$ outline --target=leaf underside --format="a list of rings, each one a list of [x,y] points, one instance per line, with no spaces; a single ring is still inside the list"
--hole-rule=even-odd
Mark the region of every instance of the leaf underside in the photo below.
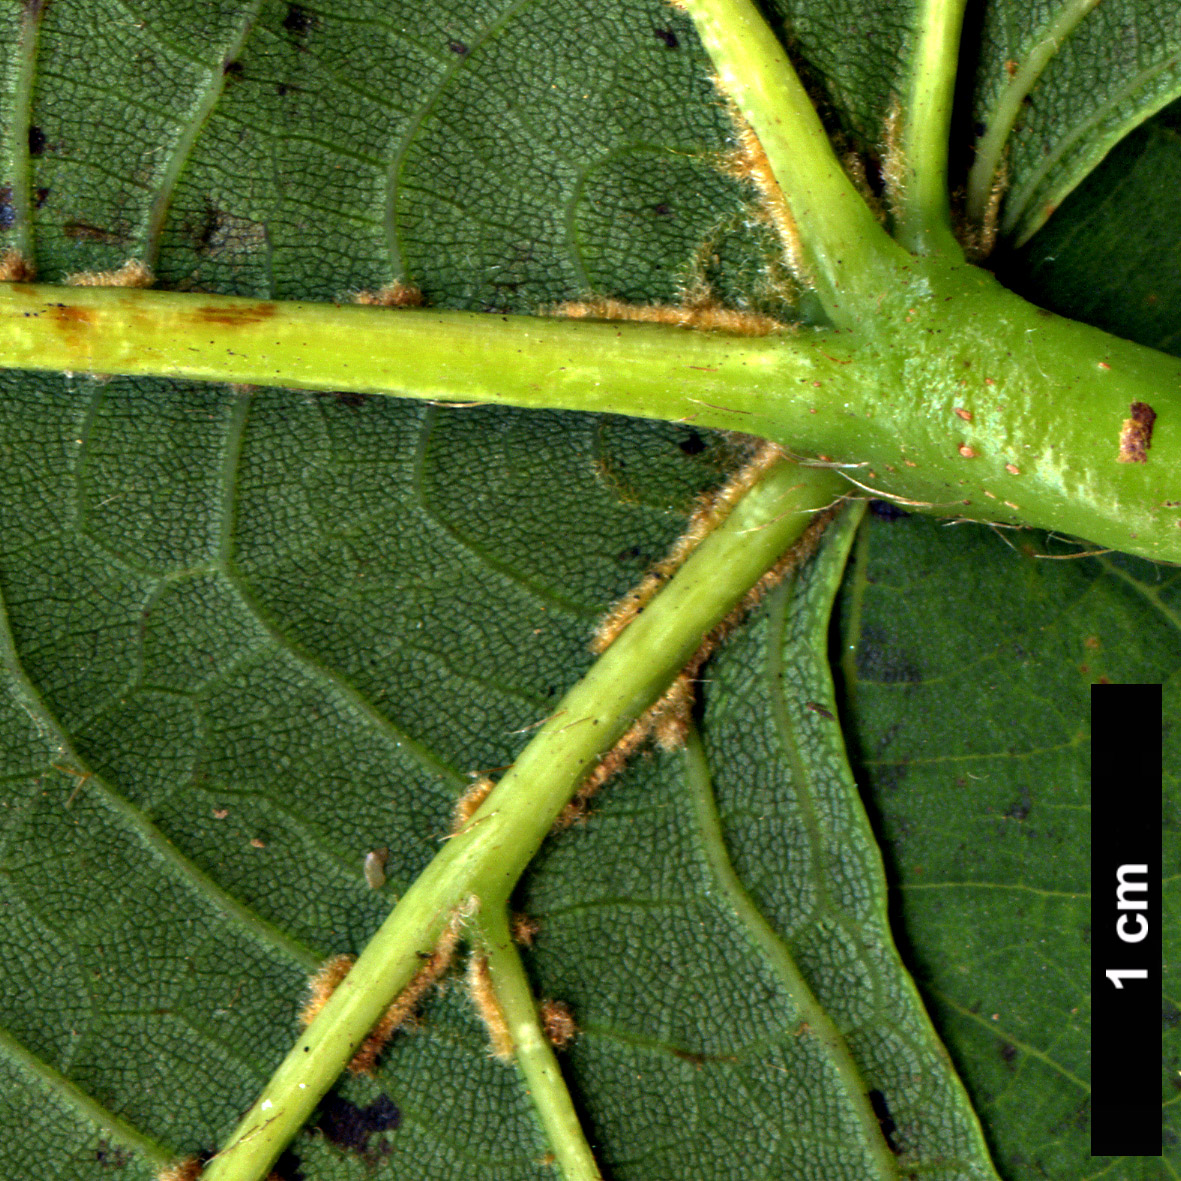
[[[307,970],[330,953],[358,950],[442,838],[469,775],[509,765],[533,724],[588,665],[593,622],[672,543],[699,493],[735,462],[730,440],[685,426],[127,380],[11,375],[0,381],[0,803],[4,818],[0,863],[0,1177],[151,1177],[151,1156],[213,1150],[288,1047]],[[1086,1159],[1086,692],[1096,678],[1178,682],[1180,590],[1172,570],[1121,560],[1043,561],[981,529],[868,517],[856,540],[837,533],[813,567],[773,594],[709,667],[698,713],[702,751],[639,758],[607,792],[589,823],[552,840],[518,892],[542,930],[526,961],[540,993],[570,1002],[583,1031],[562,1064],[608,1177],[864,1177],[873,1136],[939,1181],[989,1176],[968,1109],[889,944],[878,856],[843,761],[839,716],[885,857],[895,929],[1005,1179],[1097,1177],[1107,1164]],[[664,302],[703,282],[728,303],[791,316],[791,298],[751,192],[716,168],[729,131],[690,26],[662,3],[407,3],[332,10],[284,3],[9,5],[0,16],[0,243],[34,249],[41,279],[148,258],[166,287],[324,300],[400,277],[420,285],[435,306],[524,311],[588,292]],[[452,985],[391,1048],[376,1080],[348,1080],[282,1166],[306,1179],[553,1176],[529,1101],[513,1070],[492,1061],[461,989]],[[852,133],[875,145],[895,73],[815,49],[824,8],[793,9],[794,33]],[[787,980],[796,968],[813,988],[881,1110],[877,1129],[856,1123],[856,1098],[807,1028]],[[824,665],[826,622],[846,543],[854,547],[833,633],[838,695]],[[1116,294],[1087,315],[1150,331]],[[366,887],[363,857],[388,847],[385,889]],[[1124,1164],[1122,1177],[1156,1178],[1158,1163]],[[867,6],[846,4],[840,28],[853,28]],[[1053,115],[1045,135],[1065,139],[1070,121]],[[1181,984],[1167,980],[1171,1031]],[[1174,1137],[1164,1167],[1181,1172]]]

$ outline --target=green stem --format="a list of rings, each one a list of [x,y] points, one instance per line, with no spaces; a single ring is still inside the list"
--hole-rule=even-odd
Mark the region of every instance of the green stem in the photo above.
[[[903,111],[900,141],[893,149],[901,154],[901,192],[895,195],[896,221],[895,236],[908,249],[921,254],[940,252],[953,259],[963,255],[952,231],[948,195],[948,149],[965,0],[923,0],[915,20],[916,46],[911,60],[909,92]]]
[[[731,98],[756,135],[788,203],[805,250],[814,268],[820,299],[835,324],[849,328],[874,307],[882,292],[898,286],[898,273],[910,256],[884,231],[844,171],[811,102],[783,48],[751,0],[679,0],[692,18],[715,68],[722,91]]]
[[[469,898],[504,900],[584,777],[642,713],[657,700],[713,628],[806,528],[816,512],[840,492],[841,484],[831,473],[780,462],[769,469],[714,531],[704,539],[656,597],[570,691],[475,814],[417,878],[281,1065],[222,1151],[209,1163],[202,1181],[260,1181],[352,1057],[358,1046],[434,947],[451,914]]]
[[[0,284],[0,367],[136,374],[403,395],[422,399],[617,413],[741,431],[777,441],[794,455],[824,456],[855,467],[848,474],[876,494],[902,497],[935,514],[1050,529],[1159,560],[1181,561],[1181,518],[1176,473],[1181,467],[1181,361],[1036,308],[1003,288],[984,271],[935,256],[909,262],[909,284],[883,295],[861,333],[805,330],[755,337],[646,324],[276,302],[163,292]],[[1158,417],[1145,462],[1118,462],[1121,429],[1136,402],[1151,406]]]
[[[991,192],[1000,168],[1005,144],[1022,110],[1025,99],[1050,61],[1059,51],[1063,42],[1087,14],[1098,4],[1100,0],[1067,0],[1059,5],[1055,16],[1020,62],[1015,63],[1015,70],[1007,84],[1000,90],[983,136],[977,143],[974,162],[969,174],[966,211],[969,218],[980,225],[985,220]],[[1007,221],[1010,226],[1015,219],[1010,217]]]
[[[423,399],[618,413],[767,435],[776,417],[769,394],[788,385],[811,390],[844,375],[849,347],[830,331],[784,332],[761,338],[702,332],[656,324],[631,324],[551,317],[391,309],[109,288],[62,288],[32,284],[0,284],[0,367],[136,376],[152,375],[243,384],[398,395]]]
[[[521,1075],[565,1181],[603,1181],[580,1123],[556,1057],[541,1027],[536,1003],[522,963],[509,932],[504,903],[488,906],[485,901],[479,916],[483,950],[494,995],[511,1035],[514,1061]]]

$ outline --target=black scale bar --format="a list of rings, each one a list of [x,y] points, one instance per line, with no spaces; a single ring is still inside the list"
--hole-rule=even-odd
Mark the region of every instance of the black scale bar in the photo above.
[[[1162,1066],[1162,691],[1160,685],[1112,684],[1091,686],[1091,892],[1092,1106],[1091,1153],[1096,1156],[1159,1156],[1162,1152],[1161,1074]]]

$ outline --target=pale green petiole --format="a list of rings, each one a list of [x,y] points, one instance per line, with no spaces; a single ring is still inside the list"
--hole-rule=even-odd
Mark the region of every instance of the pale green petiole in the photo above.
[[[907,263],[908,255],[880,226],[843,169],[814,108],[784,50],[752,0],[680,0],[678,5],[690,14],[714,66],[722,90],[734,102],[755,133],[788,203],[826,311],[836,325],[850,328],[881,293],[896,285],[896,271]]]
[[[750,337],[649,324],[621,323],[554,317],[391,309],[322,303],[273,301],[115,288],[76,288],[0,283],[0,367],[134,376],[151,375],[255,385],[399,395],[428,400],[493,403],[523,407],[621,413],[766,435],[779,411],[775,397],[789,390],[811,391],[846,375],[848,348],[834,333],[814,330]]]
[[[564,1181],[602,1181],[601,1175],[576,1113],[555,1055],[541,1027],[537,1006],[520,957],[513,943],[507,924],[505,905],[483,906],[479,915],[480,949],[486,957],[488,973],[495,1000],[511,1037],[513,1060],[521,1075]]]
[[[421,399],[616,413],[738,431],[774,440],[794,455],[830,458],[863,488],[942,515],[1037,526],[1158,559],[1181,561],[1181,432],[1178,428],[1181,361],[1040,310],[1005,290],[986,272],[938,256],[909,257],[894,289],[879,295],[858,331],[802,329],[755,337],[653,324],[293,303],[159,292],[0,284],[0,367],[166,376],[402,395]],[[1157,423],[1142,463],[1118,460],[1124,426],[1136,403],[1152,407]]]
[[[287,1142],[300,1130],[370,1030],[430,953],[451,916],[470,899],[504,900],[582,780],[631,725],[660,696],[703,641],[844,486],[832,473],[780,461],[769,469],[714,531],[701,542],[669,582],[565,697],[478,810],[413,883],[279,1068],[224,1148],[208,1165],[202,1181],[261,1181]]]
[[[897,182],[901,191],[892,194],[896,217],[895,236],[906,248],[922,255],[938,251],[954,259],[961,253],[951,227],[948,193],[948,149],[965,0],[923,0],[914,19],[915,47],[910,64],[908,90],[899,117],[898,142],[887,146],[898,158],[887,162],[887,174]]]

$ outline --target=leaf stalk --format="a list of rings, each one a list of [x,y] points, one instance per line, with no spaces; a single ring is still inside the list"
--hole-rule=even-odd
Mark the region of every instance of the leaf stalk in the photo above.
[[[899,271],[910,257],[881,227],[841,165],[809,97],[782,46],[752,0],[679,0],[679,4],[691,17],[714,66],[721,91],[734,102],[759,141],[789,207],[826,313],[840,327],[853,327],[886,291],[897,287]]]
[[[283,1062],[221,1152],[208,1164],[203,1181],[262,1181],[284,1147],[305,1123],[372,1027],[410,980],[458,910],[471,914],[477,903],[495,905],[506,898],[585,775],[615,744],[634,720],[657,700],[703,640],[810,524],[815,513],[841,494],[842,482],[830,472],[782,461],[768,470],[717,528],[699,544],[671,580],[570,691],[480,807],[415,880]]]
[[[838,461],[858,487],[940,515],[1046,528],[1159,560],[1181,561],[1181,507],[1176,474],[1181,468],[1181,361],[1033,307],[976,267],[908,255],[909,266],[858,331],[803,330],[756,337],[654,324],[294,303],[138,290],[0,284],[0,367],[164,376],[409,396],[427,400],[615,413],[739,431],[772,440],[794,455]],[[1138,404],[1152,409],[1155,428],[1138,462],[1121,462],[1123,426]]]
[[[541,1027],[537,1006],[523,965],[508,928],[505,904],[482,907],[479,919],[481,952],[485,955],[489,981],[512,1042],[512,1056],[552,1150],[563,1181],[603,1181],[562,1076],[558,1060]]]
[[[966,0],[923,0],[914,21],[916,43],[910,66],[909,89],[901,115],[900,142],[890,147],[900,155],[896,165],[887,164],[887,175],[901,176],[901,192],[895,195],[895,237],[904,247],[917,254],[941,253],[949,259],[962,259],[962,251],[952,231],[948,193],[948,154],[961,34]]]

